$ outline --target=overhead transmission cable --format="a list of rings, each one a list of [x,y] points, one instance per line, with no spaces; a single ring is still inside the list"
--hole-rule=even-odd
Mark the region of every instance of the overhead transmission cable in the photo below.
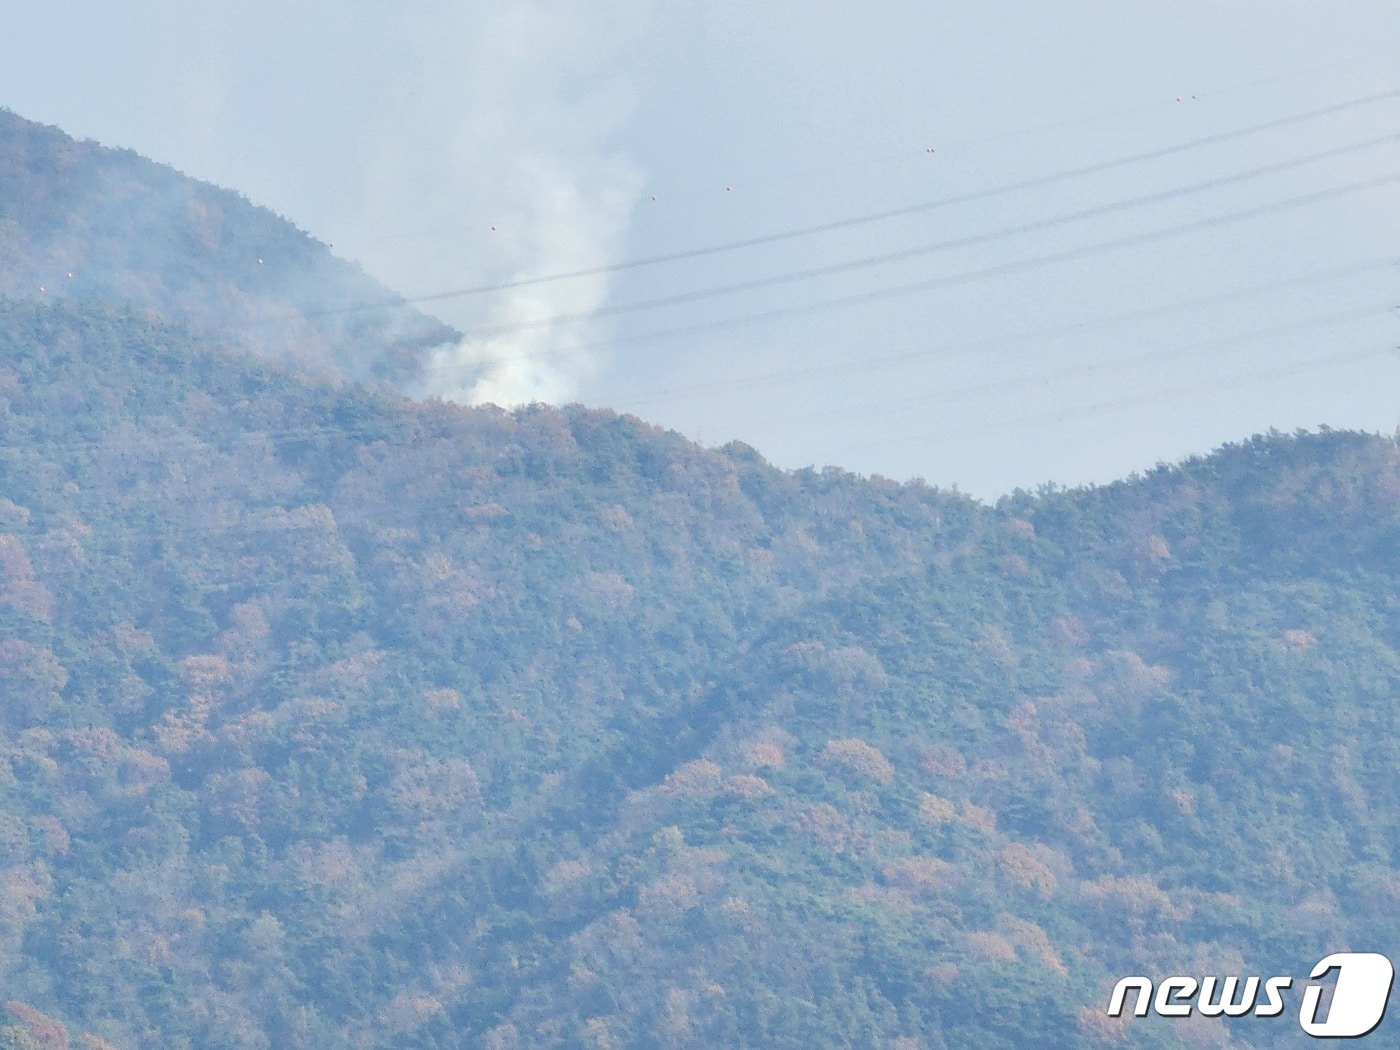
[[[1102,109],[1082,115],[1007,128],[989,133],[948,137],[934,132],[930,140],[938,145],[912,153],[907,140],[898,148],[883,148],[881,159],[852,161],[816,166],[804,166],[775,174],[768,172],[753,175],[737,174],[725,184],[740,186],[762,185],[799,176],[836,171],[861,170],[935,152],[939,154],[956,153],[994,143],[1032,139],[1052,133],[1097,125],[1153,112],[1186,111],[1221,98],[1249,93],[1259,88],[1280,83],[1295,86],[1311,75],[1344,67],[1355,72],[1364,57],[1383,57],[1388,61],[1392,58],[1389,51],[1379,48],[1369,54],[1362,52],[1349,55],[1345,63],[1322,63],[1256,78],[1208,87],[1194,87],[1186,94],[1167,94],[1154,100],[1112,109]],[[1377,77],[1377,82],[1385,82],[1389,76]]]
[[[732,294],[841,274],[1038,232],[1244,182],[1325,160],[1400,142],[1400,134],[1393,133],[1237,172],[1185,186],[1146,194],[1043,219],[885,253],[648,299],[602,307],[589,311],[558,314],[510,324],[477,327],[467,334],[467,338],[487,337],[549,327],[566,322],[588,320],[695,302]]]
[[[1163,390],[1148,391],[1127,397],[1108,399],[1088,405],[914,435],[906,440],[935,440],[1081,419],[1200,393],[1278,379],[1397,352],[1393,339],[1381,345],[1347,350],[1259,371],[1253,370],[1225,377],[1201,380]],[[283,509],[259,507],[246,511],[236,519],[195,525],[172,525],[166,518],[151,522],[157,536],[254,535],[270,529],[297,527],[262,516]],[[1230,337],[1231,341],[1253,338],[1282,331],[1314,328],[1381,311],[1372,308],[1244,333]],[[135,525],[98,522],[89,526],[98,539],[109,541],[138,534]],[[1159,351],[1159,356],[1171,357],[1208,348],[1207,344],[1196,344],[1179,350]],[[869,441],[844,447],[843,452],[857,451],[870,447]],[[319,428],[344,436],[354,436],[340,427]],[[1007,386],[1032,381],[1029,379],[1008,381]],[[262,431],[249,436],[266,437],[272,432]],[[0,451],[32,451],[1,447]]]
[[[848,416],[918,405],[944,404],[969,398],[999,394],[1022,388],[1042,386],[1078,377],[1099,374],[1125,367],[1169,360],[1174,362],[1234,346],[1244,347],[1260,339],[1326,329],[1356,321],[1394,314],[1394,305],[1370,305],[1233,333],[1163,350],[1160,346],[1133,353],[1010,378],[1002,378],[948,388],[924,391],[916,394],[773,418],[769,422],[778,424]]]
[[[1203,136],[1168,146],[978,190],[871,213],[735,240],[621,261],[617,263],[515,279],[381,301],[307,312],[293,316],[312,317],[421,304],[510,290],[530,286],[610,274],[737,251],[872,224],[1049,185],[1136,164],[1144,163],[1371,105],[1400,99],[1400,89],[1392,89],[1232,130]]]
[[[623,408],[652,404],[687,396],[799,379],[876,370],[929,360],[958,356],[1007,344],[1023,345],[1103,327],[1120,325],[1152,317],[1257,296],[1400,266],[1400,258],[1385,258],[1311,272],[1290,278],[1090,319],[1018,331],[1001,336],[813,366],[773,371],[746,377],[660,391],[653,395],[615,403],[610,407]],[[181,431],[156,436],[162,447],[153,450],[148,444],[132,444],[126,449],[136,455],[165,450],[169,445],[202,446],[219,455],[230,451],[224,446],[284,440],[301,440],[327,435],[363,440],[381,437],[382,427],[366,433],[341,424],[311,424],[297,427],[265,428],[232,435]],[[60,450],[109,449],[130,438],[129,430],[99,438],[53,441],[26,435],[23,446],[0,440],[0,456],[17,453],[34,457]],[[403,439],[439,439],[404,429],[396,435]],[[1364,313],[1383,312],[1394,307],[1367,308]],[[1254,332],[1248,338],[1266,333]]]
[[[1198,394],[1208,394],[1223,389],[1268,382],[1396,353],[1395,341],[1391,340],[1358,350],[1351,349],[1261,371],[1253,371],[1180,385],[1174,387],[1047,412],[906,436],[904,441],[929,441],[970,436],[974,434],[1075,421]],[[840,451],[849,452],[872,447],[870,442],[847,446]]]
[[[981,268],[784,307],[778,307],[728,318],[708,320],[643,334],[533,351],[511,353],[511,360],[541,359],[638,342],[653,342],[662,339],[725,329],[894,299],[993,278],[1212,229],[1361,192],[1400,182],[1400,173],[1359,180],[1265,204],[1221,213],[1194,221],[1118,237],[1052,253],[1029,256]],[[426,363],[420,372],[430,375],[460,368],[455,362]]]
[[[1038,340],[1060,337],[1244,298],[1251,298],[1287,289],[1313,286],[1321,282],[1400,266],[1400,258],[1387,258],[1318,271],[1280,281],[1212,294],[1079,321],[1072,321],[1044,328],[1019,330],[1005,335],[890,354],[851,359],[825,364],[778,370],[735,378],[662,390],[643,396],[609,404],[614,408],[627,408],[658,404],[694,396],[800,379],[825,377],[858,371],[864,373],[1011,344],[1024,346]]]

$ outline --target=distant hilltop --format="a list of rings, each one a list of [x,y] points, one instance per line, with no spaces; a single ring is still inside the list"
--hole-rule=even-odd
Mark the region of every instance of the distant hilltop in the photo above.
[[[458,337],[451,328],[417,310],[352,263],[334,257],[327,246],[279,216],[236,193],[191,178],[132,152],[74,139],[62,131],[0,109],[0,294],[19,299],[52,297],[126,304],[187,325],[195,332],[313,372],[341,378],[411,384],[427,350]]]

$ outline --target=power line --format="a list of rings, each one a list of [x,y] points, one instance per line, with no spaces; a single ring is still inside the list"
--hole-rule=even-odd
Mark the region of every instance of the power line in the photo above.
[[[829,376],[858,371],[864,374],[876,370],[956,355],[1009,344],[1024,345],[1043,339],[1064,336],[1168,314],[1299,287],[1305,287],[1336,278],[1393,268],[1400,264],[1399,258],[1372,261],[1311,273],[1281,281],[1158,305],[1083,321],[1073,321],[1049,327],[1017,331],[1006,335],[868,358],[848,360],[832,364],[781,370],[685,387],[676,387],[626,401],[611,403],[610,407],[621,408],[654,405],[691,396],[752,387],[796,379]]]
[[[1212,379],[1046,413],[921,434],[908,440],[935,440],[992,431],[1044,425],[1110,413],[1139,405],[1156,403],[1186,395],[1290,376],[1381,355],[1396,349],[1391,341],[1383,346],[1342,352],[1266,370],[1241,373],[1222,379]],[[1245,342],[1273,334],[1313,329],[1386,312],[1389,308],[1365,307],[1297,322],[1275,325],[1213,341],[1200,342],[1166,352],[1159,350],[1106,362],[1113,367],[1131,364],[1150,357],[1175,359],[1232,342]],[[161,536],[254,535],[281,524],[262,515],[284,508],[246,508],[236,521],[213,522],[198,526],[183,524],[171,528],[154,521],[155,532]],[[940,392],[943,399],[1052,381],[1099,369],[1102,363]],[[322,424],[308,427],[265,430],[233,435],[235,441],[266,441],[276,438],[313,437],[326,434],[352,439],[366,436],[353,429]],[[135,453],[166,454],[177,440],[210,444],[195,434],[158,434],[156,448],[132,448]],[[133,525],[113,527],[111,522],[96,525],[99,540],[110,542],[146,532]],[[114,443],[109,439],[41,443],[47,450],[109,447]],[[929,399],[920,396],[859,407],[862,411]],[[41,455],[36,448],[0,445],[0,451]],[[1300,283],[1301,278],[1278,286]]]
[[[992,133],[949,138],[933,131],[920,140],[913,155],[907,141],[899,147],[886,147],[880,159],[795,168],[789,173],[737,174],[723,182],[739,186],[761,185],[807,175],[836,171],[864,170],[899,159],[908,161],[913,156],[926,157],[928,142],[937,142],[937,154],[952,153],[993,143],[1030,139],[1054,132],[1091,126],[1148,113],[1206,105],[1213,100],[1252,92],[1261,87],[1282,83],[1293,86],[1317,74],[1343,68],[1355,73],[1364,58],[1392,58],[1390,51],[1379,48],[1373,51],[1351,53],[1344,62],[1321,63],[1212,87],[1191,86],[1187,94],[1167,93],[1152,101],[1113,109],[1103,109],[1084,115],[1009,128]]]
[[[1151,204],[1161,203],[1384,145],[1400,143],[1400,135],[1393,133],[1317,152],[1180,187],[1126,199],[1048,218],[881,254],[654,298],[521,322],[475,328],[466,338],[480,338],[550,327],[558,323],[587,320],[695,302],[728,295],[849,272],[1034,233]]]
[[[1303,362],[1259,372],[1248,372],[1222,378],[1192,383],[1118,399],[1113,399],[1051,412],[994,421],[903,437],[904,441],[926,441],[965,437],[988,432],[1020,429],[1084,419],[1166,401],[1180,397],[1213,392],[1221,389],[1266,382],[1396,353],[1397,348],[1393,340],[1361,350],[1347,350]],[[844,452],[851,452],[871,447],[869,442],[845,447]]]
[[[927,441],[969,436],[979,433],[1012,430],[1092,417],[1199,393],[1210,393],[1221,388],[1260,383],[1385,355],[1397,351],[1393,341],[1361,350],[1349,350],[1262,371],[1250,371],[1219,379],[1205,380],[1123,398],[1105,400],[1083,406],[925,433],[906,438],[907,441]],[[281,507],[245,508],[240,520],[200,525],[158,523],[158,535],[187,538],[208,535],[231,536],[235,535],[252,536],[283,524],[256,515],[287,510]],[[133,525],[108,522],[90,526],[97,539],[109,542],[146,534]],[[1305,328],[1338,321],[1340,316],[1332,318],[1320,318],[1306,323]],[[869,448],[870,442],[845,447],[847,452]],[[267,431],[250,436],[264,436]]]
[[[743,239],[637,258],[617,263],[382,301],[297,314],[292,317],[313,317],[428,303],[562,281],[618,273],[635,269],[732,252],[852,228],[987,199],[1164,158],[1197,149],[1400,98],[1400,89],[1392,89],[1296,114],[1147,151],[984,189],[900,207]]]
[[[512,353],[509,360],[529,360],[555,357],[587,350],[709,332],[888,300],[993,278],[1212,229],[1329,200],[1400,182],[1400,174],[1392,174],[1356,181],[1258,206],[1226,212],[1191,222],[1124,236],[1052,253],[1026,257],[983,268],[786,307],[774,308],[729,318],[699,322],[639,335],[536,351]],[[429,375],[460,369],[456,361],[424,365],[420,372]],[[472,363],[484,364],[490,359]]]
[[[1077,377],[1168,358],[1174,361],[1236,345],[1244,346],[1267,337],[1324,329],[1351,322],[1395,313],[1393,307],[1372,305],[1259,328],[1163,350],[1159,348],[1044,372],[1031,373],[1016,378],[991,380],[958,387],[865,403],[788,417],[786,422],[845,416],[917,405],[946,403],[952,400],[1001,393],[1030,386],[1041,386]]]
[[[1015,332],[1002,336],[820,366],[783,370],[684,388],[672,388],[652,396],[608,405],[614,409],[653,404],[695,393],[708,393],[800,378],[839,374],[857,370],[864,372],[985,349],[1009,343],[1022,345],[1036,340],[1074,334],[1089,329],[1124,324],[1164,314],[1311,285],[1341,277],[1378,271],[1400,265],[1400,258],[1372,260],[1309,273],[1292,278],[1111,315],[1095,319]],[[379,438],[384,428],[366,431],[340,425],[312,424],[306,426],[262,429],[234,434],[204,435],[184,431],[155,435],[137,433],[139,439],[159,441],[160,447],[153,448],[148,444],[132,444],[126,447],[133,454],[166,452],[169,445],[201,446],[217,454],[227,451],[226,446],[284,440],[301,440],[331,435],[353,439]],[[132,436],[130,430],[100,438],[59,441],[29,438],[22,445],[0,442],[0,452],[39,456],[45,451],[110,448]],[[439,437],[403,431],[393,436],[405,439],[435,440]],[[1365,314],[1384,312],[1391,306],[1363,308]],[[1249,339],[1269,332],[1251,332]]]

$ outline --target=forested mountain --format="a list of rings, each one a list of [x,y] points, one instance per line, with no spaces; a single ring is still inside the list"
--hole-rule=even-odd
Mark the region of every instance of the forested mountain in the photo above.
[[[110,149],[0,110],[0,294],[12,297],[123,303],[178,320],[209,339],[249,349],[317,374],[407,384],[417,377],[428,349],[454,338],[451,328],[406,306],[398,296],[288,222],[232,192],[190,179],[127,150]]]
[[[1297,1045],[1295,1020],[1107,1018],[1108,991],[1126,974],[1296,974],[1343,947],[1400,957],[1400,616],[1400,453],[1393,442],[1352,432],[1264,436],[1103,488],[1012,495],[993,508],[923,484],[774,468],[743,444],[708,451],[630,417],[575,407],[504,411],[409,401],[361,386],[313,379],[210,338],[221,318],[180,304],[224,301],[218,276],[191,278],[188,298],[123,293],[128,256],[102,256],[74,214],[121,216],[128,199],[103,195],[76,207],[10,156],[2,158],[6,290],[0,309],[0,877],[0,1047],[956,1047]],[[11,275],[51,263],[10,183],[15,180],[100,270],[83,296],[33,296]],[[81,147],[71,165],[76,184],[113,155]]]

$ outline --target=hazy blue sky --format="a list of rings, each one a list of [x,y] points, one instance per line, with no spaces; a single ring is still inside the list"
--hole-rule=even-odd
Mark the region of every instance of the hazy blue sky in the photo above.
[[[1387,2],[965,3],[656,3],[622,0],[328,5],[59,2],[8,12],[0,47],[0,105],[83,136],[134,149],[271,206],[409,296],[599,267],[971,195],[973,200],[698,258],[440,301],[431,309],[474,336],[434,368],[436,392],[461,398],[577,400],[624,409],[712,444],[740,437],[783,466],[832,464],[995,495],[1014,486],[1106,480],[1270,428],[1326,425],[1391,431],[1399,421],[1400,183],[1355,187],[1400,172],[1400,96],[1357,101],[1400,89],[1400,4]],[[630,305],[822,267],[835,272],[646,309]],[[1211,137],[1165,156],[992,195],[990,190]],[[1246,135],[1235,131],[1353,102],[1339,111]],[[902,252],[903,258],[857,267],[856,260]]]

